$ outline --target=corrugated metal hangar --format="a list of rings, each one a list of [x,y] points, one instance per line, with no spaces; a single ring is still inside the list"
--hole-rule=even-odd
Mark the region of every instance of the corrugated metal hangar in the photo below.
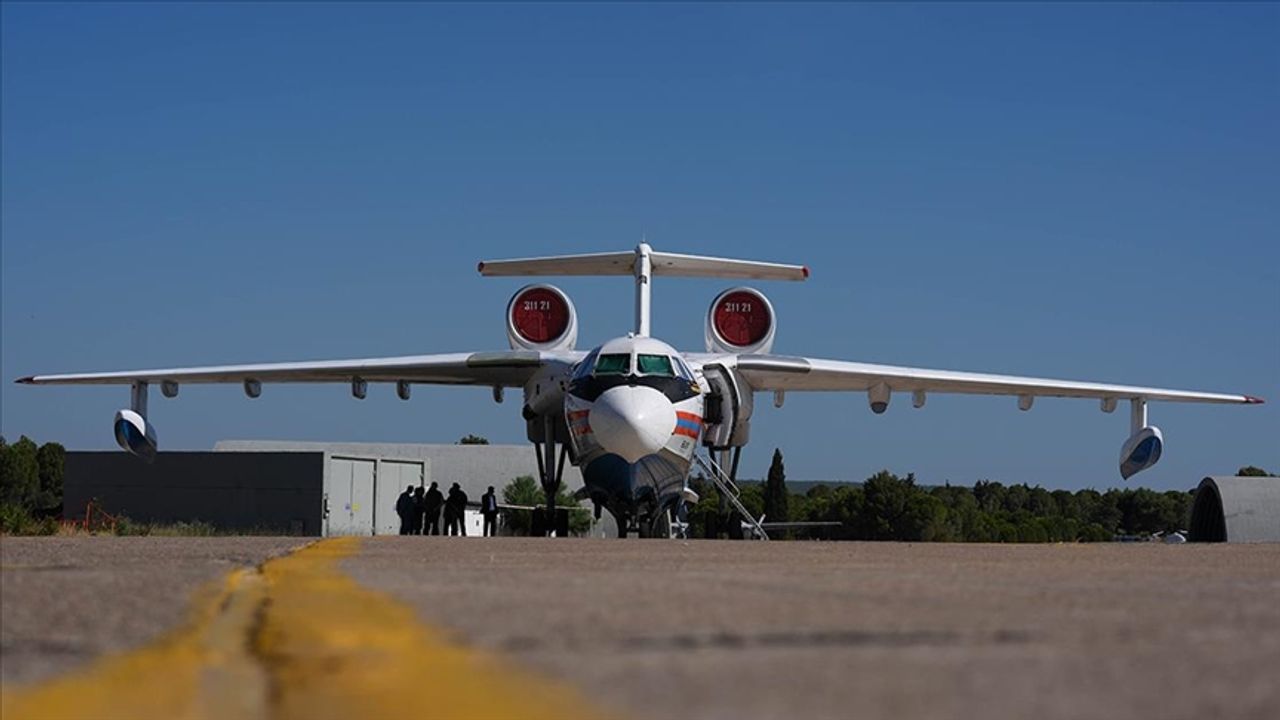
[[[499,491],[516,476],[538,474],[535,452],[526,445],[468,445],[223,441],[212,451],[158,453],[153,464],[116,451],[67,453],[64,494],[64,517],[81,520],[91,500],[108,512],[146,523],[206,522],[225,530],[275,532],[303,535],[352,535],[397,534],[400,528],[395,503],[407,486],[429,486],[434,480],[445,493],[455,481],[475,503],[491,484]],[[578,469],[566,466],[563,481],[571,492],[583,485]],[[480,514],[472,508],[465,519],[468,536],[481,534]]]

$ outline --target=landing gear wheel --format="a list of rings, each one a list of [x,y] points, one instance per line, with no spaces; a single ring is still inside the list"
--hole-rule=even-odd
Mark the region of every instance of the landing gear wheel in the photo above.
[[[670,510],[663,510],[655,516],[651,518],[647,518],[641,524],[641,537],[646,538],[657,538],[670,539],[672,525],[671,521]]]

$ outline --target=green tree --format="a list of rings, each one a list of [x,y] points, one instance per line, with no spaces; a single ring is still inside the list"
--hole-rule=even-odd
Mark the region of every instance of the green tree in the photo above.
[[[515,478],[502,488],[502,496],[505,504],[537,507],[545,505],[546,501],[545,493],[533,476],[524,475]],[[530,511],[515,510],[507,512],[506,522],[508,527],[517,535],[527,535],[531,531],[532,515]],[[589,512],[573,511],[569,513],[569,529],[571,534],[581,534],[589,530],[592,520]],[[557,508],[579,508],[578,503],[562,485],[556,495]]]
[[[914,486],[909,494],[903,523],[898,532],[900,539],[916,541],[935,542],[945,542],[959,539],[948,523],[948,511],[946,505],[939,499]]]
[[[753,517],[758,519],[764,512],[764,494],[763,485],[758,482],[742,483],[740,486],[741,493],[739,499],[741,503]]]
[[[1003,509],[1004,505],[1005,488],[998,482],[987,480],[981,480],[974,484],[973,493],[980,509],[985,512],[992,513]]]
[[[506,504],[535,506],[545,501],[545,495],[535,478],[529,475],[522,475],[511,480],[502,490],[503,499]]]
[[[780,449],[775,449],[767,477],[764,490],[764,513],[767,520],[786,522],[789,518],[789,496],[786,486],[785,470]]]
[[[23,434],[18,441],[4,448],[4,459],[0,464],[0,502],[30,509],[37,498],[39,483],[38,448],[31,439]]]
[[[1080,506],[1083,519],[1092,524],[1097,524],[1110,534],[1116,533],[1119,529],[1124,516],[1118,507],[1119,492],[1112,490],[1102,495],[1095,490],[1089,489],[1077,492],[1077,501]]]
[[[40,446],[37,452],[37,461],[39,492],[36,505],[44,509],[53,509],[61,506],[63,495],[63,485],[65,462],[65,449],[61,444],[54,442],[49,442]]]
[[[688,538],[701,538],[716,539],[728,530],[723,526],[726,519],[720,516],[720,495],[714,484],[700,474],[690,477],[689,487],[700,496],[698,502],[687,509],[686,519],[689,524],[688,531]]]
[[[1270,477],[1274,475],[1259,467],[1250,465],[1242,467],[1237,471],[1237,476],[1244,477]]]
[[[1008,485],[1004,499],[1004,509],[1011,513],[1016,513],[1020,511],[1029,509],[1029,505],[1031,496],[1030,489],[1024,484]]]
[[[916,486],[913,473],[904,478],[900,478],[887,470],[883,470],[865,481],[863,488],[865,501],[862,510],[861,530],[865,539],[876,540],[921,540],[925,526],[934,521],[940,501],[935,505],[920,499],[930,497]]]
[[[1058,504],[1051,493],[1040,486],[1037,486],[1030,489],[1030,494],[1028,502],[1028,509],[1034,514],[1038,516],[1044,516],[1057,515],[1059,512]]]
[[[490,443],[487,438],[473,434],[468,434],[459,440],[457,444],[464,445],[489,445]]]

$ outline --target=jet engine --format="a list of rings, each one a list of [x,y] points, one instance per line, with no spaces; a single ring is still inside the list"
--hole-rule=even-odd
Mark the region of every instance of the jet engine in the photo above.
[[[141,414],[133,410],[123,409],[116,412],[113,426],[116,440],[120,447],[128,452],[149,462],[154,461],[157,450],[157,441],[154,426]]]
[[[757,290],[744,286],[723,291],[713,302],[707,315],[705,330],[706,350],[710,352],[750,354],[771,352],[776,328],[774,311],[767,297]]]
[[[537,284],[524,287],[515,293],[508,304],[507,313],[507,334],[512,350],[572,350],[576,343],[578,329],[576,310],[568,296],[557,287],[547,284]]]

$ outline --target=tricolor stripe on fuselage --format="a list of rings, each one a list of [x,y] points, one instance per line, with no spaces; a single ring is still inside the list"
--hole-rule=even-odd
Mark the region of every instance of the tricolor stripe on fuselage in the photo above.
[[[567,419],[571,430],[574,435],[584,435],[590,433],[591,429],[588,420],[589,410],[580,410],[567,413]]]
[[[696,439],[699,435],[703,424],[702,418],[696,414],[678,411],[676,414],[677,418],[677,422],[673,434],[691,437]]]

